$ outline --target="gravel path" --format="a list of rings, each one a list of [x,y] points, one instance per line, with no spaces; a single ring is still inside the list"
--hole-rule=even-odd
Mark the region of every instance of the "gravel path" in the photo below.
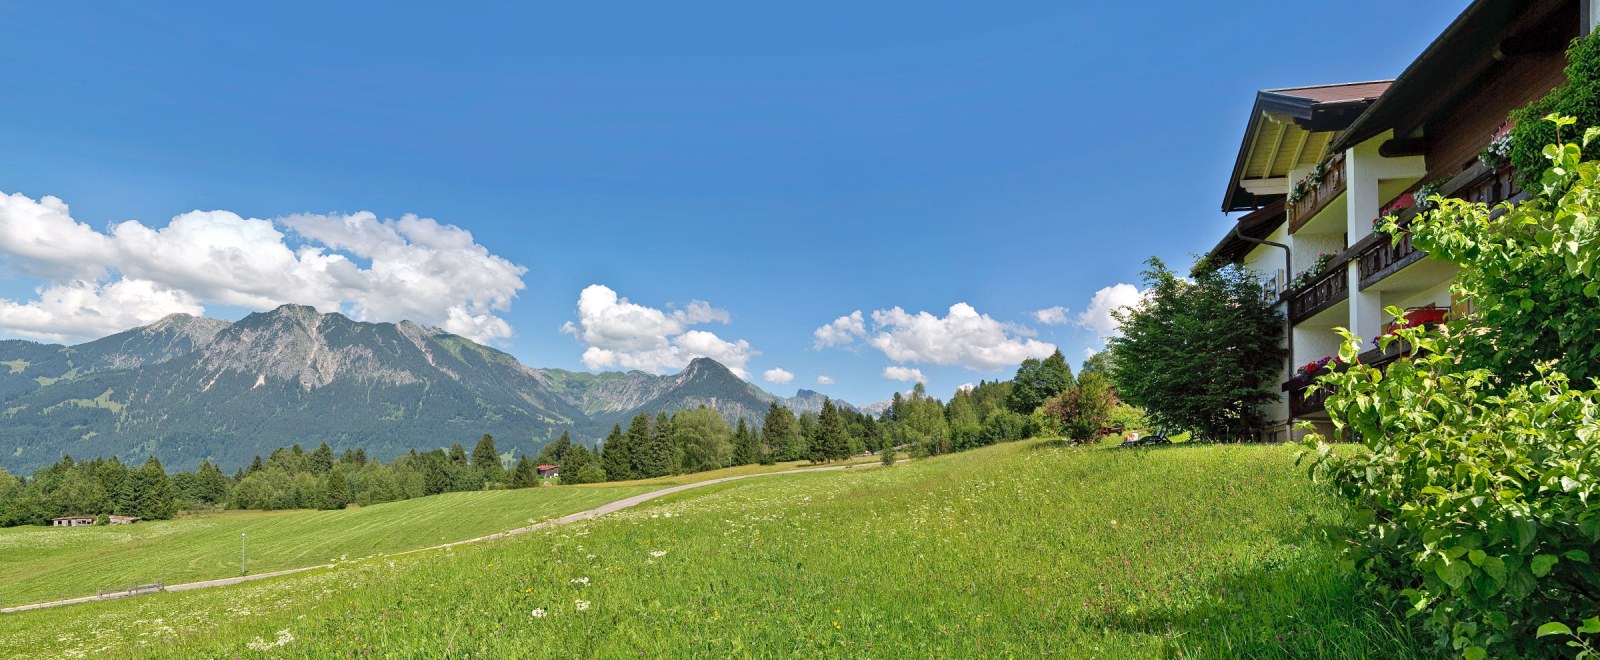
[[[601,516],[664,496],[696,488],[743,479],[789,474],[840,470],[858,467],[871,467],[878,464],[856,464],[732,476],[676,486],[624,498],[586,510],[519,528],[480,537],[386,555],[395,556],[440,549],[503,538]],[[324,564],[265,573],[165,586],[162,591],[174,592],[230,585],[329,567],[333,564]],[[136,592],[126,591],[54,601],[0,608],[0,614],[127,597],[151,592]]]

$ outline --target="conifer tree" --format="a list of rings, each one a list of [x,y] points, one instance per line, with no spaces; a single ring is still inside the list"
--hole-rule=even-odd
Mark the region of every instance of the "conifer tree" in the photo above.
[[[504,471],[498,451],[491,434],[484,434],[473,450],[472,457],[472,467],[483,475],[483,479],[487,482],[501,482],[505,479]]]
[[[632,447],[628,443],[627,439],[618,423],[606,439],[601,449],[601,466],[605,471],[607,481],[621,481],[634,479],[633,466],[634,460]]]
[[[849,458],[849,437],[843,417],[831,400],[825,398],[818,420],[816,437],[811,450],[811,458],[813,462],[824,462]]]
[[[524,453],[515,464],[510,476],[510,487],[515,488],[525,488],[537,485],[539,480],[538,471],[534,461]]]
[[[673,467],[671,463],[672,453],[671,438],[663,432],[670,432],[668,425],[660,422],[655,423],[656,428],[652,431],[652,419],[648,414],[640,413],[632,419],[627,431],[627,442],[633,450],[635,478],[652,478],[670,474]]]
[[[769,448],[769,458],[774,461],[797,460],[804,457],[798,450],[803,444],[799,436],[799,431],[795,417],[792,412],[786,407],[775,402],[770,405],[764,421],[762,435]]]
[[[349,501],[349,482],[342,468],[336,467],[328,471],[323,481],[324,487],[319,508],[327,510],[337,510],[344,509]]]
[[[594,475],[595,471],[601,470],[593,454],[586,445],[576,444],[566,452],[563,463],[561,464],[560,479],[562,484],[592,483],[587,478]],[[605,481],[604,476],[593,481]]]
[[[308,456],[308,464],[311,471],[316,474],[323,474],[327,472],[332,468],[334,460],[333,452],[327,443],[324,442]]]
[[[566,454],[573,446],[569,432],[564,431],[559,439],[546,445],[541,451],[536,461],[538,465],[550,465],[565,466],[563,462]]]
[[[756,463],[759,459],[759,447],[754,433],[748,426],[744,419],[740,417],[734,435],[734,451],[731,463],[732,466],[746,465]]]

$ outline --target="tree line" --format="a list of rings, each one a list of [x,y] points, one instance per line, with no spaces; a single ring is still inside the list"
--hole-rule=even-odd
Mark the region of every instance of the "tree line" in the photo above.
[[[114,457],[77,461],[68,456],[24,479],[0,469],[0,526],[48,523],[51,518],[67,515],[130,515],[148,519],[170,519],[180,510],[237,509],[339,509],[455,492],[543,485],[537,466],[558,465],[561,485],[653,478],[753,464],[804,461],[821,464],[876,452],[888,462],[900,451],[918,458],[1032,437],[1063,436],[1076,441],[1091,441],[1114,427],[1120,406],[1105,374],[1105,359],[1091,360],[1076,379],[1059,351],[1044,360],[1025,360],[1011,381],[984,381],[956,392],[947,404],[928,394],[920,383],[907,394],[897,393],[879,417],[825,399],[820,411],[795,412],[773,402],[758,427],[739,418],[734,425],[713,409],[705,407],[634,417],[625,428],[618,423],[596,449],[566,435],[544,446],[536,458],[525,454],[508,463],[489,434],[484,435],[470,453],[460,444],[424,452],[412,450],[387,463],[370,459],[361,447],[336,453],[325,443],[307,452],[299,444],[277,449],[229,475],[208,459],[193,471],[168,473],[154,456],[139,466],[127,466]]]

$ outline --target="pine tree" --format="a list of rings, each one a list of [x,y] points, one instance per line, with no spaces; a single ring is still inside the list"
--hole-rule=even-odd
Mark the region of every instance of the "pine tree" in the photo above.
[[[334,458],[332,450],[326,442],[324,442],[308,456],[308,465],[311,471],[316,474],[323,474],[332,469]]]
[[[559,439],[546,445],[542,449],[535,463],[541,465],[551,465],[564,466],[563,460],[566,454],[573,446],[569,432],[564,431]]]
[[[736,466],[752,464],[758,462],[760,449],[755,434],[748,426],[744,419],[740,417],[734,435],[734,450],[731,465]]]
[[[226,501],[228,494],[229,484],[226,476],[213,464],[208,460],[204,460],[196,472],[194,494],[199,501],[210,504],[218,504]]]
[[[450,463],[463,466],[467,465],[469,461],[466,453],[463,447],[458,443],[453,443],[448,454],[448,459]]]
[[[824,462],[849,458],[849,437],[843,417],[830,399],[825,399],[819,417],[816,436],[811,452],[812,462]]]
[[[498,451],[491,434],[484,434],[473,450],[472,457],[472,467],[483,475],[484,481],[493,483],[501,482],[505,479],[504,471]]]
[[[537,485],[539,481],[538,471],[534,461],[525,454],[519,458],[511,472],[509,485],[513,488],[525,488]]]
[[[670,438],[661,432],[670,432],[670,428],[664,428],[665,424],[657,423],[655,433],[651,430],[652,418],[647,414],[641,413],[632,418],[626,433],[626,441],[633,451],[633,464],[635,478],[652,478],[670,474],[672,470]]]
[[[798,460],[805,457],[800,450],[804,443],[799,436],[799,430],[796,419],[792,412],[786,407],[775,402],[770,405],[764,421],[762,435],[769,448],[769,459],[775,461]]]
[[[576,444],[565,453],[564,461],[561,465],[560,480],[562,484],[590,483],[586,477],[592,475],[592,470],[599,470],[600,466],[596,464],[594,453],[589,450],[587,446],[580,444]],[[595,481],[604,481],[603,476]]]
[[[323,480],[324,487],[319,508],[327,510],[337,510],[344,509],[349,501],[349,482],[342,468],[335,468],[328,471]]]
[[[612,432],[608,435],[601,449],[601,467],[605,470],[607,481],[623,481],[633,479],[633,451],[621,429],[620,425],[614,425]]]

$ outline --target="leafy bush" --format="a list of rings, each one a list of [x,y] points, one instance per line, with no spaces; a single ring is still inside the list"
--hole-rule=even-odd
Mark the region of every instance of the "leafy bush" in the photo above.
[[[983,445],[1019,440],[1028,437],[1031,433],[1029,417],[1010,410],[1001,409],[993,412],[984,420],[981,434]]]
[[[1043,408],[1047,415],[1057,420],[1062,434],[1069,440],[1080,443],[1094,441],[1111,427],[1111,412],[1117,401],[1106,378],[1096,373],[1082,375],[1077,385],[1046,401]]]
[[[1276,391],[1285,353],[1283,346],[1284,318],[1262,295],[1258,277],[1235,265],[1219,267],[1203,261],[1195,267],[1192,281],[1178,277],[1158,259],[1150,259],[1144,277],[1147,292],[1137,304],[1118,312],[1122,334],[1107,342],[1113,354],[1111,373],[1119,397],[1144,409],[1156,424],[1177,429],[1189,429],[1207,440],[1235,440],[1248,438],[1261,424],[1260,405],[1276,400]]]
[[[1409,343],[1408,354],[1383,370],[1355,363],[1362,343],[1347,334],[1339,356],[1350,368],[1321,376],[1320,385],[1335,390],[1327,401],[1337,440],[1360,440],[1366,452],[1334,452],[1315,434],[1307,439],[1318,447],[1313,469],[1356,505],[1359,530],[1346,561],[1390,595],[1405,598],[1445,646],[1469,656],[1560,656],[1566,649],[1547,637],[1600,612],[1600,575],[1594,564],[1600,526],[1600,390],[1573,389],[1578,374],[1595,375],[1596,298],[1600,298],[1594,218],[1600,217],[1600,195],[1594,191],[1597,162],[1583,162],[1577,144],[1557,144],[1544,149],[1551,167],[1542,174],[1537,197],[1493,215],[1482,205],[1447,199],[1412,223],[1415,244],[1463,267],[1457,290],[1475,300],[1475,311],[1434,334],[1417,327],[1378,340],[1384,348],[1401,339]]]
[[[1542,119],[1551,114],[1575,117],[1577,131],[1600,125],[1600,37],[1592,35],[1574,41],[1567,53],[1569,64],[1565,71],[1567,82],[1551,91],[1548,95],[1510,114],[1515,124],[1511,133],[1510,162],[1516,167],[1522,190],[1539,190],[1541,174],[1548,164],[1544,154],[1545,146],[1558,142],[1554,126]]]

